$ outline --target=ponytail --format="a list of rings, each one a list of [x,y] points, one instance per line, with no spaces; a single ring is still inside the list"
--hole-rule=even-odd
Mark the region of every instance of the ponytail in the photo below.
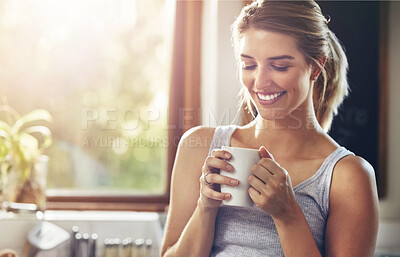
[[[320,123],[324,130],[328,132],[331,126],[333,118],[338,112],[338,109],[343,100],[349,93],[349,87],[347,79],[347,75],[348,65],[347,58],[339,41],[333,32],[328,29],[328,38],[327,38],[329,50],[325,65],[322,69],[322,76],[319,76],[314,89],[314,106],[318,122]]]

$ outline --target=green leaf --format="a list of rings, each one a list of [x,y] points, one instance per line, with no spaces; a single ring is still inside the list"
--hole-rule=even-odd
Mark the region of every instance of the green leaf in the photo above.
[[[24,152],[23,146],[19,140],[18,141],[16,144],[13,144],[12,153],[13,158],[14,158],[18,165],[18,166],[22,164],[20,163],[24,163],[28,162],[28,157],[26,152]]]
[[[8,132],[0,128],[0,139],[8,141],[10,140],[10,136]]]
[[[51,132],[47,127],[41,126],[33,126],[23,130],[21,134],[29,134],[31,135],[36,133],[42,136],[43,138],[43,142],[42,144],[37,146],[38,151],[39,150],[43,150],[50,146],[52,142]]]
[[[39,144],[37,139],[31,135],[26,133],[25,133],[20,136],[19,146],[20,144],[21,148],[25,155],[27,160],[31,160],[32,158],[38,150],[38,148]]]
[[[7,138],[8,138],[8,136],[4,136],[4,133],[9,134],[10,134],[11,130],[12,129],[10,125],[5,122],[0,120],[0,133],[3,133],[1,134],[0,135],[1,136]]]
[[[5,142],[1,141],[0,142],[0,162],[6,157],[9,151],[9,147]]]
[[[22,127],[28,123],[38,121],[46,121],[50,122],[52,119],[52,118],[49,112],[43,109],[37,109],[23,116],[19,119],[17,120],[12,128],[12,134],[17,134],[21,128]]]

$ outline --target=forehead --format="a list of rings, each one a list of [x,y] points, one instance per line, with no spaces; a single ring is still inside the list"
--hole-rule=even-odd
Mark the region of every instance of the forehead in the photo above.
[[[258,30],[251,28],[243,32],[240,42],[239,54],[246,54],[256,58],[259,56],[262,57],[268,57],[280,55],[291,55],[294,57],[298,57],[302,56],[301,52],[299,51],[297,46],[297,42],[295,38],[289,35],[281,33],[264,30]]]

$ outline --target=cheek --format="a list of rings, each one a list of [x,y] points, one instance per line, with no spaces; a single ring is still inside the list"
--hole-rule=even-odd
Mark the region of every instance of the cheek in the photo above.
[[[308,84],[307,86],[307,81],[303,75],[304,74],[297,73],[295,73],[290,76],[286,76],[286,77],[284,80],[282,77],[281,83],[282,87],[284,87],[289,91],[293,91],[301,93],[307,90]]]
[[[295,102],[292,103],[300,104],[304,102],[307,98],[309,94],[310,89],[310,85],[308,80],[304,79],[304,77],[302,76],[297,77],[297,78],[292,80],[291,89],[289,89],[293,92],[292,95],[295,96],[291,99]]]
[[[306,77],[305,75],[300,78],[298,82],[299,86],[299,90],[301,90],[304,94],[308,94],[309,90],[311,89],[311,85],[309,80],[307,76]]]
[[[251,89],[253,86],[253,81],[254,81],[251,75],[247,72],[245,72],[241,71],[240,74],[240,81],[242,85],[248,89]]]

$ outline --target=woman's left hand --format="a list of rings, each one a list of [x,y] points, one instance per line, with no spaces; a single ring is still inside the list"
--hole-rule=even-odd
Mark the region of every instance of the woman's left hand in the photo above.
[[[287,171],[278,164],[263,145],[259,150],[262,159],[252,169],[253,175],[250,175],[248,179],[250,186],[248,191],[251,198],[257,206],[271,215],[275,219],[281,219],[291,214],[295,210],[298,205],[295,198],[290,177]]]

